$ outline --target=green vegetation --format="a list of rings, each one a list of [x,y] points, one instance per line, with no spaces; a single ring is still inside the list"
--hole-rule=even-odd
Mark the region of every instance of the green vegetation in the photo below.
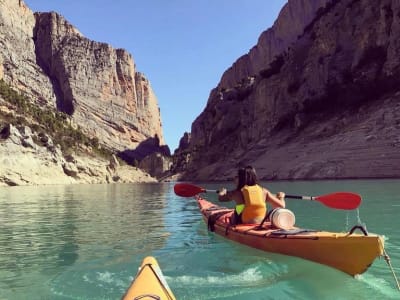
[[[10,103],[15,114],[0,114],[0,118],[9,123],[13,123],[17,125],[25,125],[30,127],[38,133],[43,132],[51,136],[55,144],[59,144],[63,153],[67,153],[79,150],[79,145],[84,145],[88,147],[92,147],[93,151],[99,155],[108,158],[112,155],[111,151],[100,147],[98,138],[95,137],[91,138],[84,134],[79,127],[75,129],[71,124],[70,118],[66,113],[59,112],[54,109],[46,108],[41,109],[31,101],[26,95],[20,94],[8,85],[4,80],[0,79],[0,95],[6,102]]]

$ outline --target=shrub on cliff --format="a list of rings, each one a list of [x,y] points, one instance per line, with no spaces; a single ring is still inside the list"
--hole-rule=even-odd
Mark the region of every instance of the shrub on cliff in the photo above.
[[[112,152],[104,148],[100,147],[98,138],[95,137],[91,138],[84,134],[80,128],[74,128],[71,124],[69,117],[65,113],[57,111],[53,109],[45,108],[40,108],[29,100],[30,99],[25,95],[19,93],[9,86],[4,80],[0,79],[0,95],[4,100],[10,104],[15,112],[15,114],[6,114],[0,115],[1,118],[10,123],[15,123],[21,125],[26,125],[38,132],[42,130],[50,134],[56,144],[60,144],[63,152],[68,152],[72,149],[77,150],[79,145],[83,145],[91,147],[96,153],[104,157],[109,158],[112,154]]]

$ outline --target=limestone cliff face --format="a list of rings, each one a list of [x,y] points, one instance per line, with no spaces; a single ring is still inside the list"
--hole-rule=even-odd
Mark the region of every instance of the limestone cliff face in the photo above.
[[[261,178],[293,179],[383,177],[400,177],[400,156],[398,138],[400,134],[400,109],[399,105],[400,65],[398,60],[400,49],[400,2],[393,0],[329,0],[321,9],[310,9],[309,24],[305,23],[299,37],[285,43],[287,47],[266,66],[258,59],[258,71],[251,67],[250,59],[246,64],[254,73],[241,73],[229,70],[224,75],[218,87],[212,91],[206,108],[192,125],[190,150],[191,156],[186,177],[192,179],[223,179],[233,175],[238,165],[253,164],[258,170]],[[290,4],[297,1],[289,1],[275,24],[288,28],[292,19],[283,17]],[[303,8],[312,6],[316,1],[302,1]],[[290,15],[294,16],[302,13],[292,11]],[[275,44],[276,35],[269,44]],[[271,56],[265,58],[267,63]]]
[[[278,18],[272,27],[261,34],[256,45],[249,52],[238,59],[229,69],[225,71],[218,86],[220,89],[233,87],[244,79],[257,73],[266,68],[275,57],[281,53],[301,35],[305,27],[315,16],[317,10],[325,5],[329,0],[290,0],[281,11]]]
[[[270,64],[277,65],[281,63],[281,59],[276,59],[291,45],[295,43],[303,33],[305,28],[316,16],[318,11],[322,10],[329,1],[325,0],[303,0],[299,1],[290,0],[283,8],[273,26],[261,34],[257,44],[249,52],[238,59],[223,75],[217,87],[211,91],[205,111],[192,123],[192,147],[198,149],[210,142],[209,138],[219,139],[227,135],[234,135],[240,131],[239,125],[246,122],[253,123],[253,113],[261,116],[262,112],[254,112],[249,116],[249,112],[255,108],[250,107],[256,102],[275,101],[275,99],[267,100],[263,94],[254,95],[254,83],[270,68]],[[274,113],[274,111],[267,110],[266,113]],[[219,121],[215,125],[214,119]],[[247,143],[243,140],[240,144]],[[234,102],[230,100],[240,100]]]
[[[13,0],[0,0],[0,79],[2,78],[17,89],[22,91],[31,96],[40,105],[54,106],[56,100],[50,78],[44,73],[36,61],[35,46],[33,39],[33,29],[36,22],[33,12],[25,5],[23,1]]]
[[[108,148],[119,151],[133,149],[142,142],[157,135],[160,142],[164,145],[160,113],[156,97],[149,82],[144,75],[136,70],[134,60],[128,52],[122,49],[114,49],[110,45],[89,40],[57,13],[33,13],[22,1],[16,0],[0,1],[0,77],[13,86],[31,95],[38,104],[52,106],[72,116],[72,121],[91,137],[97,137],[102,144]]]
[[[120,165],[115,156],[109,161],[89,155],[69,155],[64,157],[59,147],[53,144],[51,137],[47,134],[34,132],[30,127],[24,126],[17,128],[10,124],[0,129],[0,186],[33,185],[68,184],[121,183],[144,182],[156,182],[155,178],[137,168],[126,165]],[[0,96],[0,109],[2,100]]]

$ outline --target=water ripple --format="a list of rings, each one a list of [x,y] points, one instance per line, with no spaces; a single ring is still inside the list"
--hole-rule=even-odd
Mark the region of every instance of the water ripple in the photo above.
[[[173,184],[128,184],[118,185],[23,187],[0,189],[0,285],[0,299],[29,299],[33,295],[40,299],[118,299],[132,280],[142,259],[149,255],[156,256],[171,287],[179,299],[269,299],[316,299],[394,299],[398,296],[391,273],[383,260],[377,260],[366,274],[354,279],[333,269],[296,258],[262,252],[229,241],[208,231],[200,215],[195,200],[177,197],[173,192]],[[363,205],[359,212],[363,220],[374,231],[385,235],[386,248],[396,272],[400,274],[400,238],[397,199],[388,196],[395,194],[399,183],[370,182],[366,185],[362,181],[348,183],[348,189],[365,193]],[[288,201],[288,205],[295,211],[298,222],[308,228],[343,228],[348,220],[346,213],[329,209],[317,203],[311,206],[303,201]],[[305,193],[317,187],[316,194],[323,194],[340,188],[331,182],[289,184],[284,188],[270,184],[272,190],[285,190],[294,194]],[[385,217],[376,214],[383,206]]]

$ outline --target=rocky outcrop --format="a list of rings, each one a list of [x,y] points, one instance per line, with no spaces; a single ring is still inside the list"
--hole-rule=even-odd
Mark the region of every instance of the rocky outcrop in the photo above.
[[[237,167],[250,163],[256,167],[261,178],[266,179],[370,178],[400,177],[400,155],[397,138],[400,133],[400,110],[399,105],[400,67],[398,60],[400,49],[399,39],[400,29],[398,18],[400,7],[398,1],[386,0],[335,0],[327,2],[323,8],[316,10],[315,15],[304,28],[304,32],[269,64],[253,74],[235,75],[233,81],[223,79],[218,87],[212,91],[206,108],[192,125],[190,149],[191,155],[186,178],[193,180],[225,179],[234,174]],[[303,1],[305,6],[316,1]],[[284,20],[278,19],[275,24],[283,24]]]
[[[157,178],[161,178],[167,176],[170,172],[169,173],[172,163],[172,158],[169,156],[163,155],[163,154],[159,152],[155,152],[151,154],[150,154],[140,161],[139,166],[140,168],[144,170],[152,176],[156,177]]]
[[[141,145],[150,139],[156,137],[166,156],[169,157],[169,148],[165,144],[162,130],[160,112],[157,100],[149,81],[142,73],[137,71],[133,57],[123,49],[115,49],[108,44],[92,41],[86,38],[72,25],[60,15],[54,12],[48,13],[33,13],[25,4],[23,0],[0,0],[0,79],[18,91],[23,93],[29,101],[44,110],[62,112],[68,115],[69,125],[100,145],[99,148],[106,149],[116,153],[133,152],[140,146],[142,155],[133,159],[141,159],[152,154],[154,149],[144,152]],[[53,174],[61,174],[60,181],[83,182],[82,170],[73,162],[62,163],[62,170]],[[21,140],[23,153],[33,161],[43,161],[44,155],[48,154],[50,161],[53,154],[41,150],[29,139]],[[23,164],[24,159],[7,162],[24,178],[30,178],[29,165]],[[12,144],[5,142],[2,144],[4,153],[12,150],[5,150],[5,144],[18,152]],[[98,177],[113,176],[125,181],[123,176],[107,174],[107,172]],[[165,166],[163,162],[158,166],[160,173],[164,171]],[[40,179],[35,179],[31,183],[39,184]],[[28,168],[26,174],[23,173],[24,167]],[[21,166],[16,165],[21,160]],[[98,162],[99,167],[104,162]],[[44,173],[38,170],[38,174]]]
[[[97,137],[101,143],[108,148],[120,151],[134,148],[149,137],[158,136],[162,144],[164,143],[158,102],[150,84],[143,74],[137,71],[132,56],[124,49],[114,49],[110,45],[89,40],[57,13],[33,13],[22,1],[18,0],[0,1],[0,77],[17,89],[23,91],[33,99],[38,105],[54,107],[70,115],[74,123],[91,137]]]
[[[163,144],[163,138],[160,115],[157,100],[149,82],[142,74],[136,71],[132,56],[123,49],[113,49],[110,45],[92,41],[84,37],[62,17],[55,13],[36,13],[37,22],[34,31],[34,37],[38,62],[53,81],[54,87],[57,92],[58,109],[71,115],[76,123],[90,136],[98,136],[101,142],[111,148],[121,151],[127,148],[134,148],[144,140],[157,134]]]
[[[110,161],[90,156],[83,156],[74,154],[64,157],[59,147],[53,145],[51,137],[33,132],[29,127],[25,126],[18,128],[8,123],[0,132],[0,186],[32,185],[47,184],[68,184],[77,183],[82,184],[105,183],[156,182],[156,179],[139,169],[125,165],[121,166],[118,162],[115,157]]]
[[[51,83],[51,79],[44,73],[36,61],[35,48],[33,37],[33,29],[36,23],[33,12],[25,5],[23,1],[13,0],[0,0],[0,79],[3,79],[15,88],[30,96],[39,105],[44,105],[54,107],[56,100],[55,94]]]
[[[280,54],[284,51],[303,34],[304,29],[315,17],[318,10],[329,2],[329,0],[289,0],[287,4],[282,9],[277,19],[272,27],[261,34],[256,45],[249,52],[238,59],[229,69],[225,71],[218,85],[219,90],[233,87],[249,77],[251,77],[263,70]]]
[[[178,148],[175,151],[173,157],[173,163],[171,167],[171,172],[174,174],[181,173],[185,171],[188,167],[189,162],[190,163],[191,159],[191,155],[192,149],[190,148],[191,142],[191,133],[185,132],[183,136],[180,140]]]

